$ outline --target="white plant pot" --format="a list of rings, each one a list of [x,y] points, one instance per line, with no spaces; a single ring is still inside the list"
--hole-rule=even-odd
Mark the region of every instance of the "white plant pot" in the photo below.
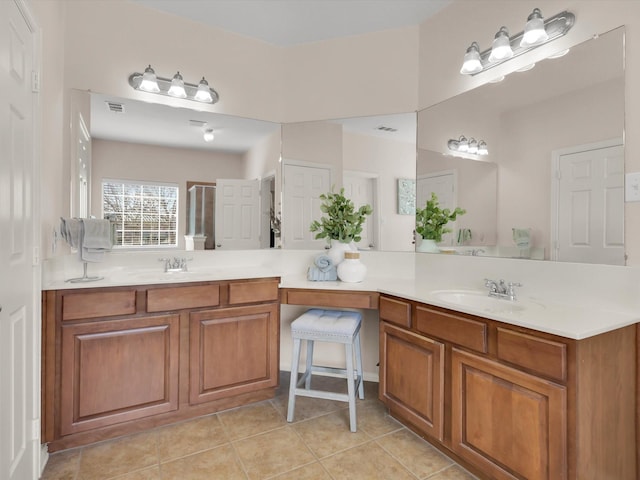
[[[344,251],[357,251],[357,248],[353,242],[345,243],[331,239],[331,247],[328,249],[327,253],[333,264],[333,265],[338,266],[344,259]]]
[[[359,252],[347,251],[345,254],[345,259],[337,266],[337,274],[339,279],[344,282],[351,283],[355,283],[362,282],[366,276],[367,268],[360,260],[360,256]]]
[[[416,252],[436,253],[440,253],[440,250],[435,240],[431,239],[423,239],[420,235],[416,233]]]

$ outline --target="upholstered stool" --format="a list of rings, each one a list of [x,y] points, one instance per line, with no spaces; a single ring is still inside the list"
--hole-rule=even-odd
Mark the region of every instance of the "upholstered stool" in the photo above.
[[[291,327],[293,343],[293,349],[288,406],[287,421],[292,423],[294,414],[295,395],[349,402],[350,430],[356,432],[356,416],[355,391],[358,390],[359,398],[364,400],[364,389],[362,381],[362,365],[360,343],[360,331],[362,316],[359,312],[334,310],[310,309],[292,322]],[[313,365],[313,349],[315,341],[341,343],[345,345],[346,361],[346,369],[323,366]],[[311,389],[311,375],[317,372],[331,373],[347,379],[347,394],[338,393]],[[306,369],[302,377],[297,381],[302,339],[307,341],[307,348]],[[352,365],[355,349],[356,368]],[[300,388],[303,383],[305,388]]]

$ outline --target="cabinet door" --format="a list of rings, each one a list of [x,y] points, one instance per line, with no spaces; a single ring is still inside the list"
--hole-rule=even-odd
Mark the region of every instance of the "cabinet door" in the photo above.
[[[405,418],[424,432],[441,441],[443,437],[444,377],[444,344],[399,328],[385,322],[380,322],[380,399],[390,408]]]
[[[175,315],[158,316],[116,320],[92,321],[62,326],[60,411],[61,415],[61,434],[65,435],[84,431],[130,420],[175,410],[178,405],[179,316]]]
[[[190,313],[190,382],[189,395],[191,404],[196,404],[262,389],[278,386],[279,356],[279,320],[277,303]]]
[[[457,454],[475,464],[496,479],[509,479],[548,480],[565,479],[567,474],[567,436],[566,391],[564,387],[475,355],[460,351],[454,348],[452,354],[452,448]]]

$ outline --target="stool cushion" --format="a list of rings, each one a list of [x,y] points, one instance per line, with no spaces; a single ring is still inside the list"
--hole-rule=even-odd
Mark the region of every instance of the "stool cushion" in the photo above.
[[[291,326],[292,336],[301,338],[318,339],[324,338],[340,341],[351,341],[353,337],[359,330],[362,317],[361,313],[352,311],[331,310],[317,309],[310,309],[292,322]]]

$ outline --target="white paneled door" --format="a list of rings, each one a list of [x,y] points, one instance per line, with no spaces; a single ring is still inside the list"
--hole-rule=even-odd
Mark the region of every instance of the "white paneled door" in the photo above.
[[[283,247],[290,249],[322,249],[327,243],[326,239],[316,240],[314,233],[310,232],[309,228],[313,220],[319,220],[322,215],[320,208],[322,202],[319,197],[321,194],[329,192],[331,188],[331,169],[326,166],[302,165],[284,163],[283,171],[283,199],[282,214],[287,222],[282,222],[283,236]]]
[[[363,230],[361,234],[361,241],[357,243],[358,249],[373,250],[379,248],[379,242],[377,238],[378,212],[376,197],[377,189],[377,179],[373,177],[364,175],[356,172],[344,172],[343,177],[343,183],[346,197],[353,201],[356,208],[367,204],[371,206],[373,210],[372,214],[368,216],[363,225]]]
[[[216,179],[215,215],[215,249],[260,249],[261,220],[260,209],[260,180],[223,179]]]
[[[625,265],[624,238],[624,146],[618,145],[563,154],[559,156],[557,180],[558,186],[557,233],[555,259],[560,261]]]
[[[37,234],[34,183],[38,182],[34,174],[34,107],[37,103],[32,82],[34,63],[34,26],[26,12],[22,1],[0,1],[0,93],[0,216],[0,453],[0,478],[10,480],[38,479],[40,442],[39,409],[39,287],[37,261],[34,257]]]

